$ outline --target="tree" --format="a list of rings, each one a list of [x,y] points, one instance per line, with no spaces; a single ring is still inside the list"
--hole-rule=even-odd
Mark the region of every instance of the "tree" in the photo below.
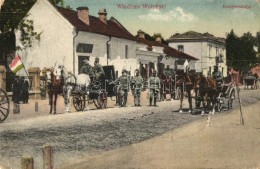
[[[231,31],[228,35],[227,33],[226,43],[227,59],[227,63],[228,67],[232,67],[236,69],[241,71],[246,70],[246,71],[249,70],[254,63],[257,62],[256,52],[254,51],[254,47],[256,39],[250,32],[245,33],[240,37],[239,37],[235,34],[233,30],[231,30]]]

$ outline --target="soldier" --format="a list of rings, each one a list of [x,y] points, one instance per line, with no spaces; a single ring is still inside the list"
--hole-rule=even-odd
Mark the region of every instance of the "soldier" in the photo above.
[[[26,81],[24,77],[22,77],[22,83],[21,90],[22,94],[21,95],[23,103],[28,103],[29,95],[29,83],[27,79]]]
[[[164,74],[167,76],[172,77],[173,73],[168,64],[167,66],[164,70]]]
[[[99,63],[99,59],[97,56],[95,59],[93,72],[94,72],[96,79],[99,79],[105,75],[104,71],[102,67]]]
[[[223,78],[222,73],[218,70],[218,66],[214,66],[214,71],[212,72],[212,76],[217,82],[217,86],[218,88],[221,87],[222,81],[223,83]]]
[[[132,90],[134,97],[134,105],[137,106],[141,106],[140,103],[140,98],[141,92],[143,85],[143,79],[141,75],[140,74],[139,69],[136,69],[135,71],[135,75],[132,80],[133,86]]]
[[[86,74],[90,76],[94,75],[93,74],[93,68],[89,63],[89,59],[86,59],[82,62],[84,62],[84,64],[81,69],[80,72],[80,74]]]
[[[119,77],[119,78],[109,84],[114,83],[115,83],[119,81],[122,86],[122,90],[124,94],[125,101],[125,105],[127,101],[128,92],[130,88],[130,80],[128,76],[127,77],[127,73],[126,69],[123,69],[122,72],[122,76]]]
[[[150,106],[152,106],[152,101],[154,98],[154,106],[157,106],[156,103],[157,96],[160,90],[160,80],[156,75],[156,74],[157,73],[155,69],[152,73],[152,76],[148,79],[148,83],[150,90]]]

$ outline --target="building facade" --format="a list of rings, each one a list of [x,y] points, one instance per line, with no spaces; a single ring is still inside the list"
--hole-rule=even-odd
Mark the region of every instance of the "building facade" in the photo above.
[[[208,33],[206,33],[202,34],[197,32],[191,31],[181,34],[176,34],[171,37],[167,40],[169,42],[169,46],[179,50],[180,52],[184,52],[191,55],[195,57],[200,60],[195,62],[195,68],[196,72],[203,72],[204,75],[211,75],[213,71],[215,65],[218,64],[219,70],[220,71],[222,72],[224,76],[227,76],[226,55],[226,46],[225,39],[216,37]],[[216,60],[218,60],[218,63],[216,63]]]

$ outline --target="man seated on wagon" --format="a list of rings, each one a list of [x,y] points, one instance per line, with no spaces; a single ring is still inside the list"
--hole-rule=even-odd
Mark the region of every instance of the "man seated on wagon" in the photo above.
[[[93,68],[89,63],[89,59],[86,59],[82,62],[84,62],[84,64],[81,69],[80,72],[80,74],[86,74],[90,76],[94,75],[93,74]]]
[[[95,78],[96,80],[97,78],[97,80],[102,78],[105,74],[103,69],[101,65],[100,63],[99,65],[99,59],[97,56],[95,59],[93,71]]]
[[[223,82],[223,76],[221,72],[221,71],[218,70],[218,66],[214,66],[214,71],[212,73],[212,77],[216,80],[217,84],[217,88],[220,89]]]

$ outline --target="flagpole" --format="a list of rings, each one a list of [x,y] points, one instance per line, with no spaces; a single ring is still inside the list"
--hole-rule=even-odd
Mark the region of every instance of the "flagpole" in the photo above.
[[[22,64],[27,76],[27,78],[29,81],[29,89],[31,89],[31,85],[32,87],[31,82],[29,76],[29,74],[25,67],[25,66],[22,61],[21,57],[18,55],[17,55],[21,61]]]

